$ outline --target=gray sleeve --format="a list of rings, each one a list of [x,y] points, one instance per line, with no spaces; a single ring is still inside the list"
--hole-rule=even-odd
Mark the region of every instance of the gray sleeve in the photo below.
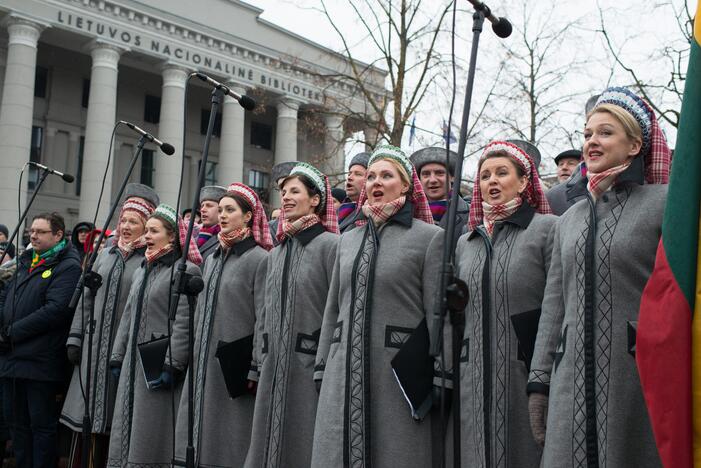
[[[322,380],[333,334],[339,317],[339,304],[338,300],[340,284],[340,249],[337,249],[334,264],[332,267],[331,285],[328,294],[325,308],[323,318],[315,364],[313,377],[316,382]]]
[[[262,363],[262,335],[263,325],[265,318],[265,300],[267,265],[267,254],[261,258],[256,269],[254,283],[254,305],[255,323],[251,369],[249,373],[249,380],[258,381],[260,373],[260,367]]]
[[[548,394],[555,351],[560,338],[562,324],[564,317],[564,301],[562,287],[562,264],[560,242],[560,223],[556,222],[548,239],[552,239],[552,254],[550,258],[547,278],[538,330],[527,388],[528,393],[537,393]]]
[[[188,345],[189,335],[189,322],[190,316],[188,300],[187,296],[181,295],[178,302],[175,319],[173,323],[171,335],[170,348],[169,352],[166,356],[166,362],[164,365],[164,370],[177,371],[184,372],[187,368],[189,353]],[[201,271],[199,267],[193,264],[188,263],[187,268],[187,272],[194,276],[201,276]]]

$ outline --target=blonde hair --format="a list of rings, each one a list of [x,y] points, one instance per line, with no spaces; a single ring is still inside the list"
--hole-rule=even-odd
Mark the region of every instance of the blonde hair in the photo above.
[[[411,190],[412,184],[410,178],[411,176],[407,173],[405,168],[399,162],[392,158],[384,158],[380,157],[375,161],[373,163],[370,167],[377,162],[382,161],[386,161],[390,163],[397,171],[399,175],[400,179],[404,184],[408,185]]]
[[[603,103],[596,107],[587,114],[587,122],[595,113],[607,113],[613,116],[622,126],[627,136],[631,140],[639,140],[643,144],[643,139],[642,130],[639,123],[631,114],[621,107],[617,105],[608,103]]]

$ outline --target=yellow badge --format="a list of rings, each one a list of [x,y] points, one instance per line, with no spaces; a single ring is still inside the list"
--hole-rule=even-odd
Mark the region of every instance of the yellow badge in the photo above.
[[[52,271],[50,270],[46,270],[41,274],[42,278],[46,279],[50,277],[52,275]]]

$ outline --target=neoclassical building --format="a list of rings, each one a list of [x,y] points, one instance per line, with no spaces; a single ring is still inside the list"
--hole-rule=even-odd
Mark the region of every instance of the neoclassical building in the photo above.
[[[118,127],[111,155],[112,161],[106,169],[114,123],[122,119],[136,124],[177,148],[174,156],[166,156],[149,143],[129,180],[154,185],[164,202],[175,204],[182,163],[184,167],[182,208],[191,205],[210,107],[211,88],[195,78],[187,80],[192,71],[200,71],[257,100],[257,110],[246,112],[228,96],[217,116],[205,181],[225,185],[238,180],[255,187],[264,199],[275,205],[277,197],[271,194],[270,168],[277,162],[299,160],[315,163],[332,175],[343,175],[344,142],[351,132],[364,131],[366,142],[377,139],[369,106],[357,88],[331,77],[350,73],[350,65],[343,56],[259,18],[263,10],[237,0],[0,0],[0,167],[0,222],[14,227],[17,217],[17,198],[20,170],[31,160],[76,176],[73,185],[49,175],[29,215],[52,209],[64,215],[68,226],[93,218],[103,180],[105,188],[97,223],[101,224],[126,172],[139,136],[124,126]],[[361,64],[366,70],[366,87],[378,96],[385,96],[383,71]],[[30,168],[25,173],[22,196],[25,200],[37,181],[37,171]]]

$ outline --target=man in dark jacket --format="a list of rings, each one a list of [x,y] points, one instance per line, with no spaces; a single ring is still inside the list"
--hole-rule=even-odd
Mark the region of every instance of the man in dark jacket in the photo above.
[[[10,427],[18,467],[56,467],[56,438],[58,418],[56,395],[64,376],[65,344],[73,315],[68,305],[81,273],[80,258],[74,247],[65,237],[64,219],[56,213],[44,213],[34,217],[30,230],[31,247],[18,258],[16,274],[0,293],[1,328],[0,333],[0,381],[2,386],[4,414]]]

